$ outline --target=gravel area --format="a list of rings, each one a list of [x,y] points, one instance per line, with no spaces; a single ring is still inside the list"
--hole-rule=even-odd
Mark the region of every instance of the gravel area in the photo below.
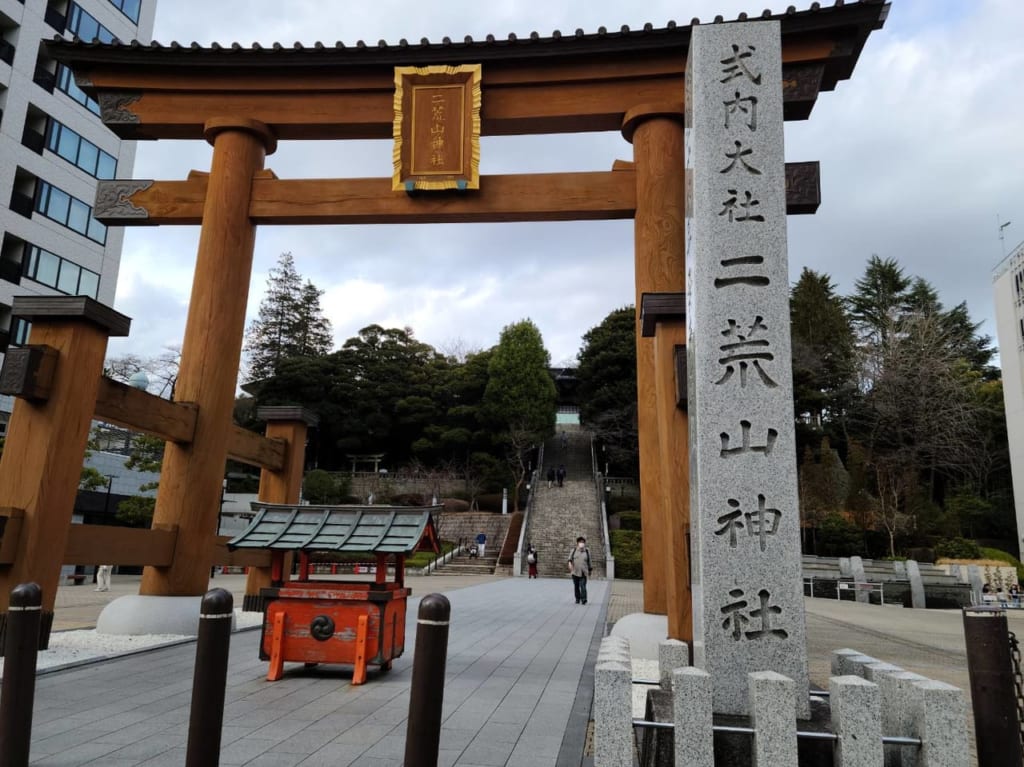
[[[123,635],[99,634],[95,629],[81,630],[55,631],[51,635],[48,649],[37,654],[37,667],[39,671],[52,671],[113,658],[150,649],[193,641],[196,637],[188,635],[158,634],[129,636]],[[235,609],[236,630],[252,628],[261,625],[262,613],[245,612]],[[0,657],[0,679],[3,674],[3,659]]]

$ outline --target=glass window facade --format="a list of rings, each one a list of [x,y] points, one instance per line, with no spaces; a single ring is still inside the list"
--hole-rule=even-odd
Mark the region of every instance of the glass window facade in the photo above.
[[[58,88],[74,100],[88,109],[96,115],[100,115],[100,108],[97,102],[80,89],[75,82],[72,72],[68,67],[61,63],[58,63],[56,80]]]
[[[46,147],[61,157],[94,177],[102,179],[113,179],[116,171],[116,159],[74,131],[53,118],[49,118],[46,139]]]
[[[99,278],[98,274],[75,263],[29,243],[26,247],[26,257],[24,261],[24,276],[35,281],[70,295],[84,295],[93,298],[97,297]]]
[[[35,205],[35,210],[45,216],[102,245],[106,243],[106,227],[92,217],[92,210],[90,206],[49,183],[39,179]]]
[[[120,10],[127,17],[137,24],[139,19],[141,0],[110,0],[111,4]]]
[[[72,2],[69,7],[67,30],[84,41],[92,41],[97,40],[104,43],[111,43],[115,38],[112,32],[76,3]]]

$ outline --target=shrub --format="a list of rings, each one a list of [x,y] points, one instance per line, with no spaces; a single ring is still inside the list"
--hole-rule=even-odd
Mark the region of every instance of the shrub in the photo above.
[[[612,495],[607,499],[606,506],[607,512],[611,514],[639,509],[640,503],[640,499],[633,495]]]
[[[940,541],[935,546],[935,554],[939,557],[954,559],[980,559],[982,555],[980,548],[974,541],[962,538],[953,538]]]
[[[499,493],[479,494],[476,499],[479,510],[483,511],[500,512],[502,504],[502,495]],[[510,492],[509,503],[511,507],[511,494]]]
[[[623,579],[643,579],[642,552],[642,532],[630,530],[610,531],[612,555],[615,559],[615,577]]]
[[[618,520],[618,528],[622,530],[637,531],[641,531],[641,516],[639,511],[624,511],[615,515]]]
[[[980,547],[981,554],[984,558],[1008,563],[1016,568],[1018,581],[1024,583],[1024,564],[1014,556],[1006,552],[999,549],[984,547]]]
[[[856,526],[839,514],[832,513],[827,515],[822,521],[817,531],[818,552],[825,556],[849,556],[857,554],[862,550],[863,542],[861,533]]]

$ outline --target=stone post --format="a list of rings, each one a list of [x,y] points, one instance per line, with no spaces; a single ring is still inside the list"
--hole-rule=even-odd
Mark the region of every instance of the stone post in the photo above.
[[[714,767],[712,692],[711,678],[706,671],[692,667],[676,668],[671,674],[673,697],[675,765],[686,765],[690,767]]]
[[[753,753],[753,766],[758,767],[797,767],[797,729],[794,713],[796,707],[797,687],[792,680],[773,671],[752,672],[748,676],[751,722],[755,731]],[[806,698],[808,694],[801,690],[799,694]]]
[[[856,584],[867,583],[867,577],[862,558],[859,556],[851,556],[850,561],[851,567],[855,583],[854,594],[856,601],[862,603],[870,603],[870,594],[867,590],[863,590]]]
[[[145,567],[140,594],[163,596],[197,596],[206,592],[209,581],[213,539],[215,535],[241,351],[256,229],[249,216],[252,180],[277,144],[266,125],[242,118],[208,121],[204,130],[213,150],[192,290],[174,399],[197,404],[198,410],[194,440],[190,445],[167,444],[152,526],[178,526],[178,539],[171,567]]]
[[[926,594],[918,563],[914,560],[907,560],[906,565],[907,576],[911,587],[911,604],[913,608],[922,609],[926,609]]]
[[[673,639],[667,639],[658,644],[659,676],[660,686],[664,689],[670,688],[673,673],[677,669],[690,666],[688,645],[684,642]]]
[[[712,676],[716,714],[747,714],[747,674],[756,671],[772,670],[793,679],[795,713],[805,718],[809,711],[789,325],[789,278],[787,261],[780,30],[776,21],[693,26],[686,76],[687,260],[688,284],[687,303],[689,410],[697,427],[690,430],[691,502],[693,535],[695,639],[703,639],[707,670]]]
[[[882,731],[879,689],[876,685],[856,676],[830,677],[830,698],[833,730],[838,737],[835,754],[835,767],[878,767],[883,761]]]
[[[967,767],[971,764],[967,722],[966,705],[962,691],[954,686],[935,680],[927,679],[913,683],[914,692],[920,697],[913,718],[914,729],[923,742],[917,763],[921,767]],[[904,766],[908,765],[908,761],[904,759]]]
[[[594,767],[633,767],[635,750],[632,720],[632,676],[630,664],[617,661],[598,662],[595,669],[594,708]]]

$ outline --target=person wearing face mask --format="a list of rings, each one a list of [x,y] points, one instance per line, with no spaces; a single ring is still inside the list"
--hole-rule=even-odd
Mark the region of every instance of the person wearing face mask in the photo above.
[[[587,582],[591,569],[590,553],[586,546],[586,539],[581,535],[577,540],[576,548],[572,550],[568,562],[568,568],[573,580],[575,598],[577,604],[587,604]]]

